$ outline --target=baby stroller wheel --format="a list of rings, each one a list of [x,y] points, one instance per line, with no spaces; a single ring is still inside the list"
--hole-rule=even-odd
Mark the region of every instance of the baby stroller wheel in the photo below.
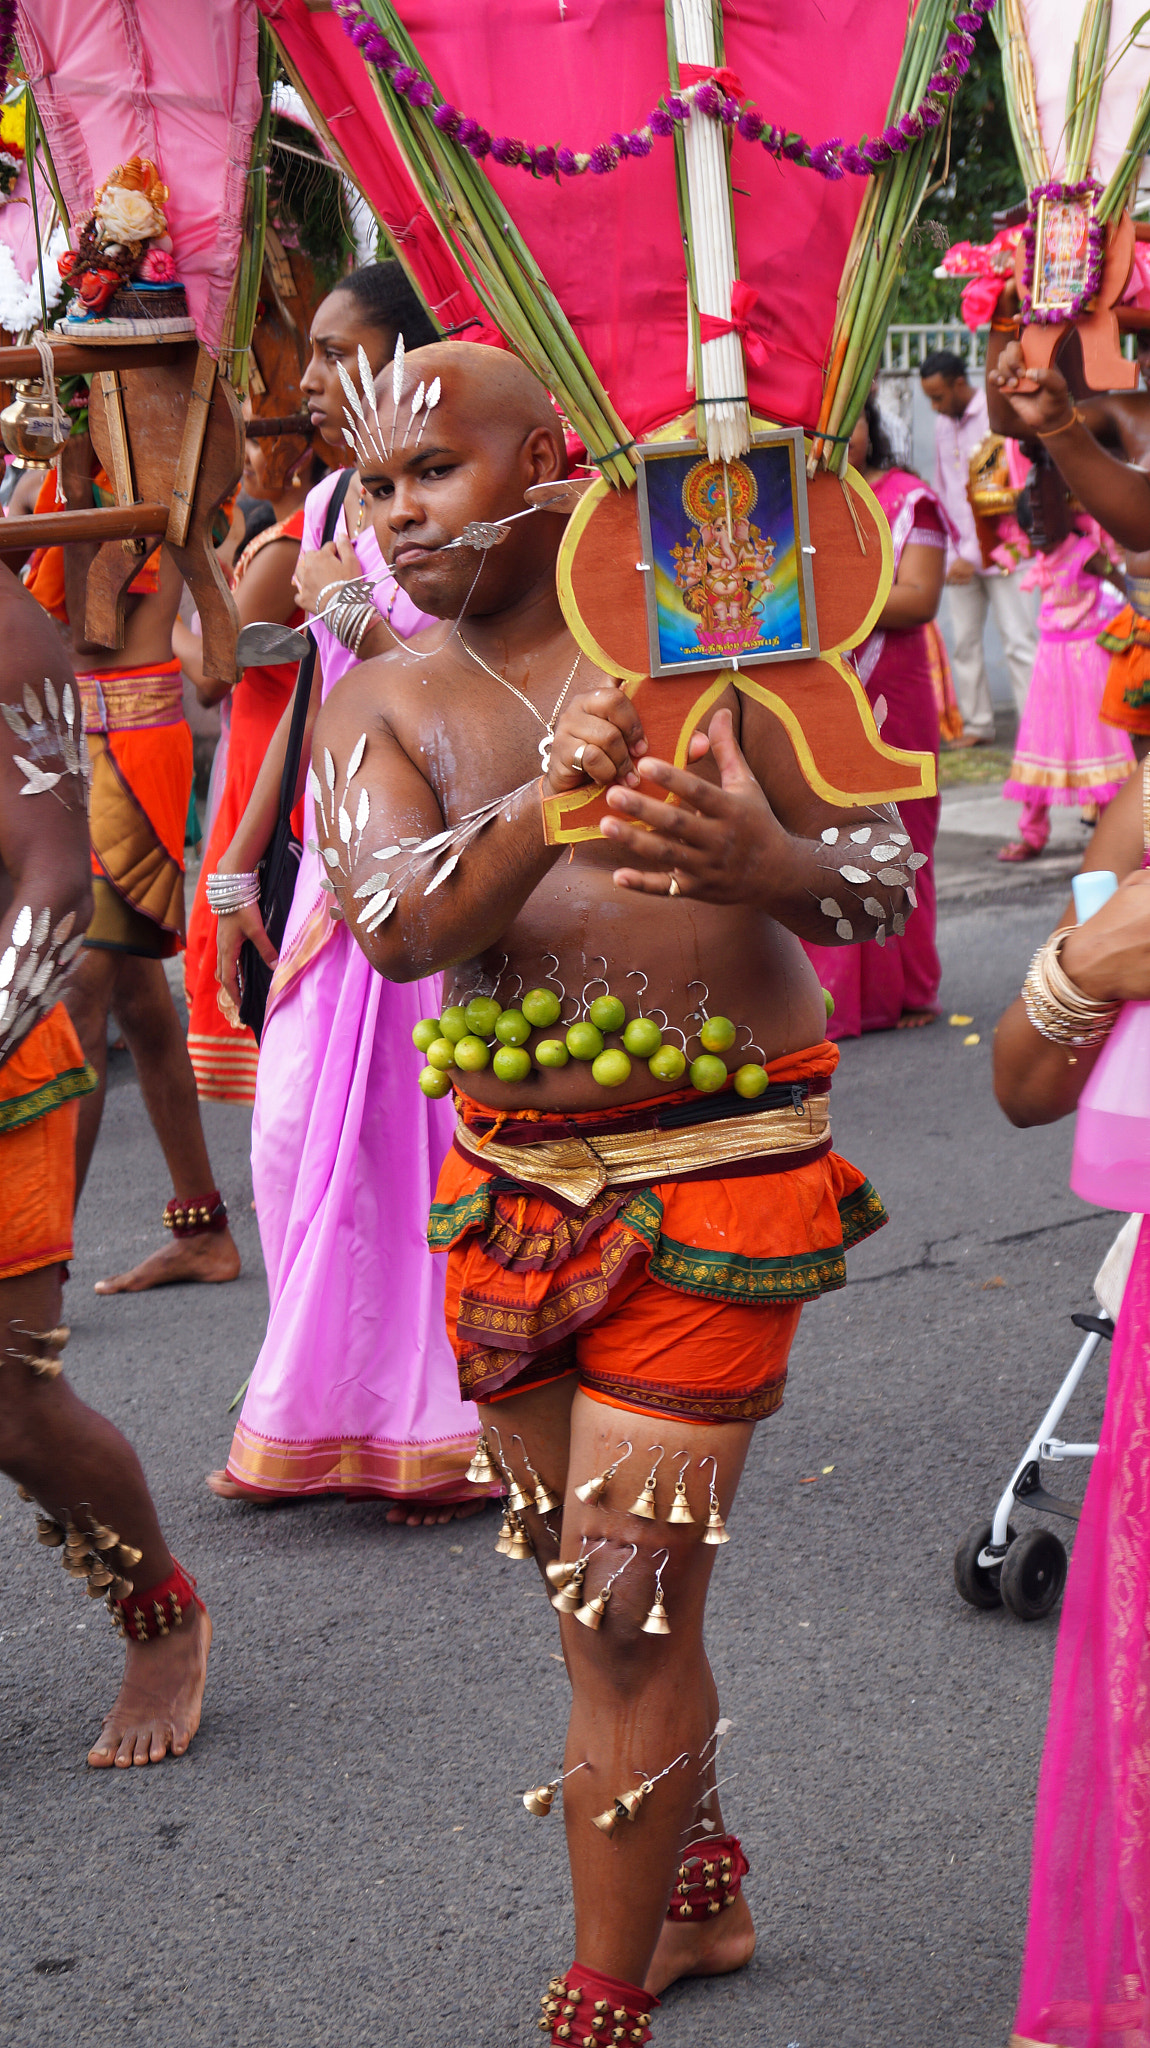
[[[978,1563],[979,1555],[991,1540],[993,1526],[990,1521],[982,1521],[970,1528],[957,1549],[954,1560],[954,1580],[959,1594],[970,1605],[983,1611],[1001,1606],[1003,1597],[999,1589],[1001,1566],[985,1567]],[[1009,1543],[1014,1544],[1016,1533],[1011,1525],[1007,1533]]]
[[[1068,1565],[1067,1554],[1062,1542],[1051,1530],[1034,1527],[1011,1545],[1000,1571],[1000,1597],[1011,1613],[1021,1620],[1036,1620],[1050,1613],[1058,1602],[1066,1581]]]

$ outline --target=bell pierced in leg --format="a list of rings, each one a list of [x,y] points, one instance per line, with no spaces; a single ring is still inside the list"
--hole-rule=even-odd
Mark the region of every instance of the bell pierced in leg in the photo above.
[[[36,1533],[38,1542],[47,1547],[61,1547],[66,1541],[64,1528],[47,1515],[38,1514],[36,1518]]]
[[[505,1556],[509,1554],[513,1532],[510,1514],[505,1506],[501,1526],[494,1546],[496,1553]]]
[[[557,1560],[547,1563],[545,1569],[546,1577],[556,1592],[562,1592],[570,1583],[580,1566],[580,1560]]]
[[[632,1454],[633,1446],[627,1441],[624,1455],[619,1458],[601,1474],[596,1475],[575,1490],[576,1498],[585,1504],[597,1503],[621,1464]]]
[[[638,1550],[638,1545],[632,1545],[631,1554],[610,1576],[598,1594],[584,1605],[576,1610],[575,1619],[592,1630],[598,1630],[601,1626],[615,1582],[634,1560]]]
[[[614,1802],[602,1812],[592,1817],[592,1824],[607,1837],[613,1836],[621,1817],[618,1808],[618,1802]]]
[[[467,1480],[474,1485],[481,1486],[492,1484],[498,1477],[497,1469],[492,1458],[486,1435],[481,1432],[466,1473]]]
[[[531,1815],[544,1818],[550,1814],[555,1794],[558,1789],[559,1779],[549,1783],[532,1788],[522,1795],[522,1804]]]
[[[686,1488],[685,1472],[690,1461],[690,1453],[687,1453],[675,1486],[672,1505],[667,1518],[669,1524],[686,1526],[695,1522],[695,1518],[690,1508]]]
[[[526,1448],[523,1438],[517,1433],[513,1433],[513,1440],[519,1441],[523,1449],[523,1461],[534,1485],[533,1504],[540,1514],[546,1514],[561,1506],[561,1497],[552,1491],[544,1482],[526,1454]]]
[[[658,1450],[660,1455],[647,1476],[640,1494],[631,1506],[628,1512],[638,1517],[649,1520],[657,1520],[656,1499],[656,1477],[658,1469],[666,1453],[663,1446],[651,1446],[651,1450]]]
[[[508,1518],[510,1525],[510,1541],[505,1554],[511,1561],[521,1561],[534,1555],[534,1545],[517,1512],[509,1508]]]
[[[662,1556],[663,1562],[657,1566],[656,1575],[655,1598],[645,1620],[642,1625],[642,1632],[654,1635],[669,1635],[671,1631],[663,1599],[662,1580],[666,1564],[669,1560],[669,1550],[663,1549]]]
[[[700,1467],[710,1462],[713,1468],[709,1486],[709,1513],[702,1541],[706,1545],[717,1546],[729,1543],[730,1537],[722,1517],[716,1490],[717,1468],[717,1459],[713,1457],[700,1460]]]
[[[514,1514],[521,1514],[529,1508],[534,1505],[533,1495],[527,1493],[518,1480],[513,1474],[511,1488],[508,1497],[508,1507]]]

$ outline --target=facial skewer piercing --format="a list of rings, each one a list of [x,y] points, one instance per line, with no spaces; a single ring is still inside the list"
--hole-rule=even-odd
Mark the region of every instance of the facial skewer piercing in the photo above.
[[[592,1818],[592,1824],[602,1833],[610,1837],[620,1822],[626,1820],[633,1821],[656,1785],[672,1771],[689,1763],[690,1755],[684,1752],[662,1771],[652,1777],[644,1777],[639,1786],[616,1796],[610,1807]]]
[[[628,1512],[640,1518],[651,1520],[657,1519],[656,1508],[656,1477],[659,1466],[666,1454],[664,1446],[653,1445],[648,1448],[653,1451],[657,1450],[659,1455],[647,1476],[640,1494],[632,1504]]]
[[[562,1506],[561,1498],[543,1482],[527,1455],[524,1440],[518,1433],[513,1433],[512,1440],[520,1442],[523,1450],[523,1461],[534,1483],[534,1499],[532,1504],[542,1515]]]
[[[597,1630],[601,1627],[614,1584],[621,1575],[633,1562],[638,1553],[638,1545],[631,1545],[631,1555],[610,1576],[601,1589],[590,1601],[576,1610],[575,1619],[590,1629]]]
[[[633,1453],[633,1443],[626,1441],[625,1451],[610,1467],[575,1489],[576,1497],[580,1502],[587,1504],[598,1503],[605,1489],[621,1465]]]
[[[699,1460],[701,1469],[709,1462],[712,1466],[712,1472],[709,1484],[709,1512],[706,1526],[702,1539],[703,1544],[714,1546],[724,1545],[731,1540],[722,1517],[716,1490],[717,1472],[717,1458],[713,1456]]]
[[[536,1817],[545,1817],[550,1813],[555,1795],[558,1790],[568,1777],[585,1768],[590,1768],[589,1762],[585,1761],[558,1775],[554,1780],[531,1788],[522,1795],[522,1803],[528,1812]]]

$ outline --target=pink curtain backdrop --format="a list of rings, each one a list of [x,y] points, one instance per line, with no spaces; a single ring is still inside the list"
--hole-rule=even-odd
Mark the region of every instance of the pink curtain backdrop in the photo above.
[[[171,191],[167,214],[177,266],[201,340],[210,350],[218,347],[239,255],[245,181],[260,103],[257,73],[258,16],[252,0],[52,0],[20,0],[16,32],[70,216],[85,212],[109,171],[136,153],[153,160]]]
[[[1063,176],[1065,112],[1069,72],[1084,13],[1085,0],[1022,0],[1022,10],[1027,26],[1027,40],[1034,69],[1040,128],[1054,178]],[[1104,184],[1113,173],[1130,134],[1138,101],[1146,80],[1145,34],[1116,62],[1111,61],[1102,96],[1095,141],[1094,167]],[[1123,49],[1135,25],[1144,12],[1144,0],[1113,0],[1109,49],[1111,60]]]
[[[489,164],[489,173],[631,431],[640,434],[681,412],[688,401],[686,280],[675,193],[673,144],[658,141],[647,160],[628,160],[611,175],[553,182]],[[441,92],[493,132],[584,148],[643,122],[668,85],[664,8],[656,0],[533,0],[401,0],[400,12]],[[816,174],[770,160],[760,147],[734,140],[735,215],[741,273],[760,293],[754,323],[768,344],[765,363],[750,366],[751,401],[767,416],[814,425],[843,259],[865,188],[860,178],[830,184]],[[726,61],[766,116],[819,142],[835,135],[855,141],[882,128],[907,21],[906,0],[742,1],[727,10]],[[384,221],[397,220],[414,274],[449,326],[465,296],[445,298],[441,255],[432,274],[425,216],[396,161],[360,57],[334,15],[309,13],[304,0],[259,0],[322,116]]]

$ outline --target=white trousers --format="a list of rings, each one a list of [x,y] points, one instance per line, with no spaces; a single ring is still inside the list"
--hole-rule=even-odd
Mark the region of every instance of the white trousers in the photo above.
[[[967,584],[948,584],[944,591],[950,629],[950,656],[955,694],[966,731],[986,740],[994,737],[994,714],[985,662],[983,639],[988,606],[992,609],[1004,650],[1016,709],[1020,717],[1027,697],[1037,646],[1036,620],[1037,593],[1018,588],[1022,570],[1009,574],[975,574]]]

